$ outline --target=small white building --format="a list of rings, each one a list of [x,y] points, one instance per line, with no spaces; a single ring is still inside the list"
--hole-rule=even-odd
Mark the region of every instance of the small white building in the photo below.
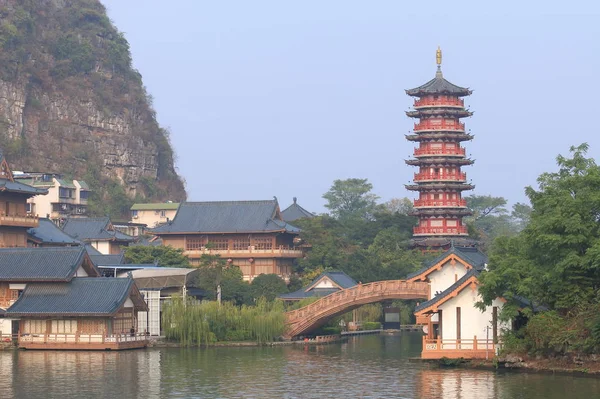
[[[179,207],[179,203],[166,202],[164,203],[136,203],[130,208],[131,216],[131,223],[138,224],[144,224],[149,228],[153,228],[172,220],[173,220]]]
[[[453,247],[420,270],[408,276],[407,280],[411,282],[422,281],[430,283],[430,299],[417,305],[415,312],[418,324],[423,324],[426,335],[423,339],[422,358],[488,358],[495,355],[500,329],[510,327],[499,322],[498,316],[503,305],[503,301],[500,297],[483,311],[475,306],[480,300],[478,289],[478,275],[486,268],[487,256],[475,248]]]

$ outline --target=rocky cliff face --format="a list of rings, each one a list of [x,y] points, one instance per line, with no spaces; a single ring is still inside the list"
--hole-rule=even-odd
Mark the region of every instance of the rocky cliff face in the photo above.
[[[102,187],[91,187],[101,193],[98,200],[110,200],[104,191],[107,181],[119,182],[128,198],[179,201],[185,199],[184,184],[174,169],[173,156],[167,132],[158,125],[138,72],[132,69],[128,43],[107,18],[104,7],[96,0],[0,0],[0,119],[0,143],[14,170],[50,171],[90,180]]]

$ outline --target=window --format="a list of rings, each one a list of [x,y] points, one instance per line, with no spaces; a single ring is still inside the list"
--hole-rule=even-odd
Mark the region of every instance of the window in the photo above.
[[[250,239],[248,238],[245,238],[241,239],[237,239],[233,240],[233,250],[246,250],[247,252],[249,245],[250,247]]]
[[[204,239],[200,238],[187,238],[186,241],[186,250],[201,250],[204,245]]]
[[[26,202],[25,208],[27,213],[32,213],[33,211],[33,204],[28,202],[27,204]]]
[[[443,225],[443,220],[431,220],[429,225],[432,227],[442,227]]]
[[[59,187],[59,197],[62,198],[72,198],[72,190],[68,188],[63,187]]]
[[[89,196],[89,192],[87,191],[82,191],[84,190],[80,191],[80,199],[85,200],[87,200]]]
[[[131,213],[132,218],[137,218],[138,216],[138,210],[132,210]]]
[[[442,149],[442,143],[431,143],[430,146],[431,149]]]
[[[460,340],[461,338],[461,309],[460,307],[456,307],[456,327],[457,329],[456,334],[457,340]]]
[[[271,250],[272,248],[272,239],[270,238],[255,238],[254,241],[254,245],[256,250]]]
[[[165,210],[161,210],[160,212],[160,216],[161,218],[165,218],[166,216],[166,212]]]
[[[213,239],[208,239],[207,246],[211,248],[209,249],[216,250],[227,250],[228,248],[228,240],[226,239],[221,239],[211,238]]]
[[[44,320],[27,320],[23,321],[23,333],[34,334],[45,334],[46,332],[46,321]]]
[[[449,227],[457,227],[457,220],[447,220],[446,226],[447,225]]]
[[[51,327],[51,333],[66,334],[72,334],[77,332],[77,320],[52,320]]]

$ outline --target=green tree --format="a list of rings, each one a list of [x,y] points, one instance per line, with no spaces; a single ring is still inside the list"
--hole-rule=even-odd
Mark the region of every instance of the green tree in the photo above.
[[[587,143],[571,148],[572,158],[557,156],[558,172],[542,174],[538,179],[539,189],[527,187],[525,192],[533,205],[529,223],[517,237],[498,239],[494,244],[489,263],[490,271],[482,276],[482,293],[485,301],[489,304],[494,297],[524,295],[536,302],[548,305],[562,314],[597,303],[599,298],[600,278],[600,169],[593,159],[585,157],[588,148]]]
[[[261,274],[252,280],[250,285],[252,294],[256,299],[263,297],[269,301],[273,301],[279,295],[288,292],[287,284],[285,282],[282,278],[275,274]]]
[[[217,299],[217,291],[223,280],[225,271],[228,267],[226,260],[221,258],[220,255],[215,255],[203,254],[200,259],[198,278],[195,283],[196,286],[202,289],[207,293],[207,297],[214,299]]]
[[[175,248],[171,246],[150,246],[134,245],[125,248],[125,263],[144,264],[158,263],[159,266],[172,267],[190,267],[189,259],[183,254],[183,249]]]
[[[365,179],[352,178],[344,180],[335,180],[328,192],[323,195],[323,198],[327,200],[326,208],[328,208],[333,216],[338,219],[359,218],[369,219],[372,215],[377,205],[378,196],[370,192],[374,186]]]

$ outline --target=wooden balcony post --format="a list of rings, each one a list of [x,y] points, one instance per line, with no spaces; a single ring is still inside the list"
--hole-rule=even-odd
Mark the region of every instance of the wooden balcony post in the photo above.
[[[473,347],[473,349],[475,352],[478,348],[477,340],[477,336],[474,336]]]
[[[436,345],[437,349],[437,350],[441,350],[442,348],[442,341],[440,336],[438,336],[436,341],[437,347]]]

